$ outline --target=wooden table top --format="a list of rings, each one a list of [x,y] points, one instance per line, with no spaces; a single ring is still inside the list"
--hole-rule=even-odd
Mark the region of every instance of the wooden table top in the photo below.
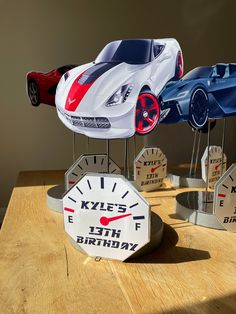
[[[127,262],[122,262],[102,260],[98,262],[74,249],[70,243],[64,231],[62,214],[54,212],[47,208],[46,201],[46,195],[47,189],[63,182],[63,171],[36,171],[20,173],[17,184],[13,191],[1,231],[0,242],[0,313],[6,314],[11,313],[69,313],[149,313],[236,313],[236,234],[224,231],[209,229],[193,225],[179,219],[175,215],[175,195],[181,191],[169,188],[165,191],[148,193],[143,193],[150,203],[153,211],[159,214],[165,223],[163,240],[161,246],[149,255]]]

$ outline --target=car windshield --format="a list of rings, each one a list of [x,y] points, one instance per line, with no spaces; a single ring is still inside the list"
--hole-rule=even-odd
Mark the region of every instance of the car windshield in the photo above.
[[[151,50],[151,46],[152,40],[125,40],[115,41],[107,44],[99,54],[94,63],[109,62],[118,62],[116,63],[125,62],[131,64],[141,64],[145,63],[150,62]]]
[[[199,67],[197,68],[196,68],[187,73],[182,79],[184,80],[188,80],[204,78],[210,77],[210,76],[212,72],[212,67]]]

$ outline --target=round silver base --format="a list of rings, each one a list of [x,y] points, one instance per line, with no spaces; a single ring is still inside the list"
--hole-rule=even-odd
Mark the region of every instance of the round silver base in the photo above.
[[[164,224],[161,218],[156,214],[152,212],[151,213],[151,238],[149,243],[148,243],[142,248],[131,256],[129,259],[134,258],[136,258],[150,253],[160,245],[162,239],[164,227]],[[84,254],[86,254],[74,240],[70,237],[69,238],[69,239],[73,247],[78,250]]]
[[[168,177],[170,181],[173,185],[173,186],[178,187],[184,187],[199,188],[203,188],[207,185],[206,184],[202,178],[193,178],[181,176],[177,174],[173,174],[169,173],[168,176]]]
[[[168,177],[170,181],[174,186],[179,187],[183,187],[200,188],[204,188],[206,185],[205,181],[201,178],[201,173],[200,169],[197,169],[196,175],[194,177],[190,177],[189,175],[190,165],[188,164],[182,164],[173,167],[168,175]]]
[[[65,189],[64,185],[58,185],[51,188],[47,191],[47,206],[52,210],[62,213],[63,211],[63,204],[62,199],[64,192],[65,194]]]
[[[224,229],[224,228],[217,219],[213,212],[213,192],[207,192],[207,200],[205,191],[192,191],[190,192],[184,192],[177,195],[176,198],[177,203],[176,208],[176,212],[181,218],[194,224],[210,228],[219,229]]]

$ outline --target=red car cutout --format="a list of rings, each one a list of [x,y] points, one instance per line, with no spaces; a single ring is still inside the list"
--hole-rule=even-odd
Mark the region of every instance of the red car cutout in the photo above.
[[[38,106],[42,103],[50,105],[55,107],[55,94],[58,82],[62,76],[68,71],[77,66],[78,65],[66,65],[50,71],[46,73],[38,72],[34,72],[34,71],[27,73],[27,91],[30,101],[33,106]]]

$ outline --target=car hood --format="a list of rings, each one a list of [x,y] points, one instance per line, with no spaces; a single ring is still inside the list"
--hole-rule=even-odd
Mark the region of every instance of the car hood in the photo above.
[[[97,64],[91,63],[84,67],[85,66],[78,67],[70,71],[70,82],[64,90],[64,95],[60,95],[63,100],[64,106],[61,104],[66,110],[71,112],[84,111],[88,111],[88,104],[92,105],[94,110],[107,100],[107,98],[114,94],[123,84],[135,83],[135,76],[137,72],[144,69],[148,65],[135,65],[124,63],[101,63]]]

